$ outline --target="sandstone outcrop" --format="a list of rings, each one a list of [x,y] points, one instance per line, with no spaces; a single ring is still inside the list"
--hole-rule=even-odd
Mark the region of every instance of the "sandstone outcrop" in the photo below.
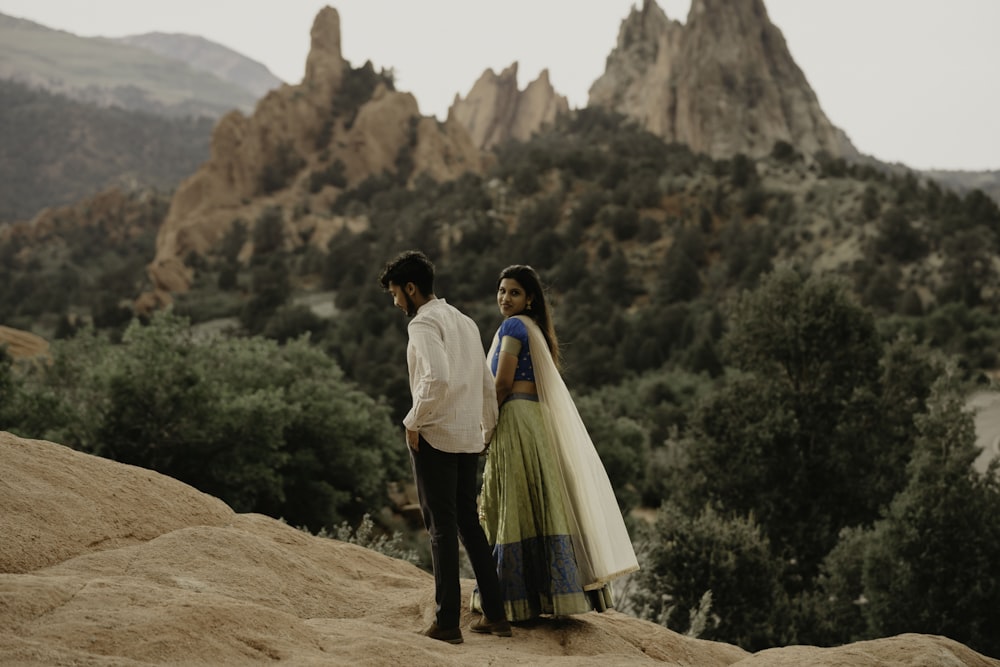
[[[488,149],[510,139],[525,141],[547,124],[551,124],[559,114],[569,112],[568,100],[556,92],[549,79],[548,70],[544,70],[523,91],[519,90],[517,78],[518,66],[516,62],[497,75],[489,68],[481,75],[465,98],[456,95],[448,114],[449,120],[456,120],[469,132],[475,145],[483,149]]]
[[[646,0],[622,22],[616,47],[608,57],[606,71],[589,90],[589,105],[605,107],[637,120],[643,127],[669,141],[688,144],[692,149],[721,159],[739,153],[758,158],[769,153],[777,141],[786,141],[808,156],[822,149],[837,157],[853,157],[858,154],[845,135],[828,120],[802,71],[792,59],[781,31],[770,22],[763,0],[693,0],[686,25],[669,19],[654,0]]]
[[[48,355],[49,343],[43,338],[33,333],[5,326],[0,325],[0,348],[6,349],[7,354],[14,359],[27,359],[44,357]]]
[[[178,188],[157,239],[156,256],[147,270],[156,291],[142,296],[136,306],[141,310],[169,303],[172,293],[187,291],[193,276],[185,261],[190,253],[202,255],[210,251],[232,227],[234,220],[243,220],[251,226],[267,206],[282,210],[287,247],[303,243],[303,238],[325,239],[349,221],[308,211],[327,211],[340,188],[329,184],[317,192],[309,186],[310,175],[341,162],[347,188],[370,176],[397,171],[397,159],[403,151],[412,157],[411,181],[425,173],[438,180],[449,180],[469,171],[482,171],[481,155],[464,131],[454,123],[439,124],[420,115],[414,97],[379,83],[370,99],[361,102],[353,114],[335,108],[345,77],[351,74],[350,64],[342,57],[340,19],[335,9],[326,7],[317,14],[311,33],[311,46],[302,83],[273,90],[259,102],[252,116],[233,111],[220,120],[213,133],[210,159]],[[262,182],[277,169],[279,181],[266,187]],[[293,216],[296,208],[308,213]]]
[[[875,664],[1000,667],[1000,663],[945,637],[911,634],[831,648],[791,646],[750,654],[735,646],[692,638],[612,610],[516,627],[510,639],[466,632],[463,646],[445,644],[417,635],[434,617],[433,575],[405,562],[354,545],[313,536],[260,514],[238,514],[219,500],[156,472],[80,453],[61,445],[0,433],[0,583],[0,664],[13,665],[85,664],[95,666],[190,664],[229,666],[283,662],[296,665],[406,664],[411,665],[667,665],[698,667],[798,665],[856,667]],[[470,596],[474,581],[462,579],[463,595]],[[466,627],[477,618],[465,611],[461,622]]]

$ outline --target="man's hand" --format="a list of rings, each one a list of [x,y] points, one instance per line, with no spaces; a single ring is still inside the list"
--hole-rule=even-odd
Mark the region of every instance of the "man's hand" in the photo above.
[[[419,451],[419,432],[406,429],[406,441],[408,446],[414,451]]]

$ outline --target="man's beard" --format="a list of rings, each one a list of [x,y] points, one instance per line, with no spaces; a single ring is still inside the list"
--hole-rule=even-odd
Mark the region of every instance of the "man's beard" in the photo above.
[[[407,305],[406,312],[407,316],[411,318],[415,316],[417,312],[417,308],[414,302],[411,298],[409,294],[404,293],[405,300]]]

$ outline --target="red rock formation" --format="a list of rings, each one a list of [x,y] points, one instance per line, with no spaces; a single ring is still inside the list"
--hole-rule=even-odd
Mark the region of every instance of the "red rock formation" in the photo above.
[[[414,96],[379,86],[349,119],[335,109],[335,100],[350,66],[341,55],[340,19],[337,11],[327,6],[317,14],[311,33],[311,46],[302,83],[282,86],[262,99],[250,117],[234,111],[221,119],[213,134],[210,159],[178,188],[157,239],[156,255],[148,270],[156,291],[142,295],[136,305],[140,311],[170,303],[170,294],[187,290],[194,275],[183,261],[191,253],[201,255],[210,251],[227,233],[237,218],[253,222],[268,205],[290,210],[307,200],[309,210],[326,210],[338,190],[329,185],[324,192],[311,192],[307,184],[312,169],[321,169],[339,160],[349,187],[372,175],[396,170],[396,160],[401,150],[410,149],[414,166],[411,179],[425,173],[440,181],[455,178],[467,171],[482,171],[481,156],[465,132],[454,123],[439,126],[433,119],[421,119]],[[304,230],[317,239],[327,238],[349,221],[308,214],[293,221],[286,218],[286,245],[301,244]],[[290,163],[288,183],[268,190],[260,186],[267,169]]]
[[[33,333],[5,326],[0,325],[0,348],[5,348],[10,357],[17,359],[23,359],[43,357],[48,357],[49,343],[43,338]]]
[[[469,132],[475,145],[486,150],[509,139],[525,141],[545,125],[553,122],[558,114],[567,112],[569,108],[567,98],[556,93],[549,80],[548,70],[543,70],[537,79],[529,84],[523,92],[518,89],[517,78],[518,65],[516,61],[498,76],[490,68],[484,72],[464,99],[457,95],[449,110],[448,119],[457,121]]]
[[[639,121],[644,127],[667,140],[688,144],[693,150],[721,158],[741,153],[756,157],[769,153],[777,140],[789,142],[808,156],[822,149],[836,156],[855,156],[857,152],[843,133],[826,118],[810,85],[790,54],[780,30],[770,22],[763,0],[693,0],[686,25],[669,20],[654,0],[645,0],[641,9],[635,9],[622,23],[617,46],[608,58],[606,72],[591,86],[588,104],[607,107]]]

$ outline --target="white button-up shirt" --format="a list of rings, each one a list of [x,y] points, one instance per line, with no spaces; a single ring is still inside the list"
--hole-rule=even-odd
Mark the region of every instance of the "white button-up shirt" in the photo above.
[[[437,450],[455,453],[479,453],[492,436],[498,417],[498,407],[494,382],[488,367],[478,329],[474,321],[441,298],[435,298],[422,305],[408,325],[407,363],[413,405],[403,421],[407,429],[418,432]]]

